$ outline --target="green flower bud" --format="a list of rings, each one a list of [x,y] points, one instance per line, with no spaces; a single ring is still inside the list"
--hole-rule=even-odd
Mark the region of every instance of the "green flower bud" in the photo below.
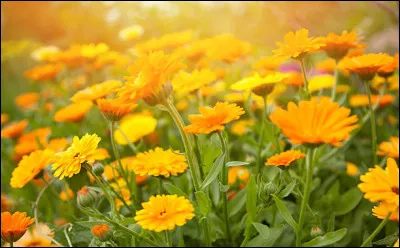
[[[93,165],[92,169],[93,173],[97,176],[101,176],[103,174],[104,170],[104,165],[100,163],[97,162]]]
[[[83,186],[78,192],[77,197],[77,201],[79,206],[82,207],[91,207],[96,200],[97,198],[97,193],[86,186]]]

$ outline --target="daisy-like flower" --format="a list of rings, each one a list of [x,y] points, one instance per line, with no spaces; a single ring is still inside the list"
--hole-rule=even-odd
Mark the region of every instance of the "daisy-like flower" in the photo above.
[[[334,84],[334,78],[332,75],[328,75],[326,74],[324,75],[320,75],[312,77],[308,80],[308,88],[309,92],[313,92],[317,91],[321,89],[330,88],[332,88]]]
[[[222,61],[228,63],[232,63],[244,56],[250,54],[252,48],[250,43],[242,41],[236,38],[230,34],[224,34],[213,37],[208,43],[208,46],[206,50],[206,56],[213,60]]]
[[[228,184],[231,185],[235,183],[238,179],[239,183],[238,185],[240,189],[241,189],[245,187],[250,177],[250,173],[249,173],[248,169],[242,166],[233,166],[235,167],[230,167],[228,171]]]
[[[18,143],[31,142],[35,142],[37,143],[36,139],[38,139],[40,143],[44,146],[46,146],[48,137],[51,135],[51,128],[49,127],[42,127],[44,128],[39,128],[23,134],[19,136],[18,141]]]
[[[197,134],[201,133],[208,134],[215,131],[220,131],[224,130],[225,126],[224,125],[234,120],[240,119],[238,118],[245,113],[243,109],[235,104],[230,104],[227,102],[217,102],[213,108],[209,107],[199,107],[201,115],[189,115],[189,120],[192,124],[185,127],[184,130],[186,133]]]
[[[359,170],[357,166],[353,163],[349,162],[346,162],[346,174],[350,176],[355,176],[359,174]]]
[[[26,212],[15,212],[12,216],[10,212],[2,212],[1,215],[1,236],[4,241],[9,242],[14,242],[20,239],[25,233],[27,229],[35,220],[35,219],[28,217]]]
[[[83,119],[87,113],[88,113],[91,108],[93,104],[91,101],[86,100],[84,101],[79,101],[81,102],[71,104],[63,108],[58,110],[55,114],[54,119],[57,122],[77,122]]]
[[[254,125],[254,121],[252,120],[240,120],[236,122],[231,126],[230,130],[233,134],[240,135],[238,136],[245,134],[248,129],[249,131],[249,127]]]
[[[37,66],[24,72],[24,76],[28,79],[35,81],[43,81],[55,79],[59,73],[60,73],[63,68],[64,67],[60,64],[45,64],[47,65]]]
[[[393,75],[394,71],[398,69],[399,67],[399,57],[398,53],[396,53],[391,62],[383,66],[378,69],[378,75],[382,77],[387,78]]]
[[[140,38],[144,32],[144,31],[143,27],[137,24],[130,26],[120,30],[119,35],[120,39],[127,41],[130,40],[134,40]]]
[[[399,170],[396,161],[392,158],[387,158],[387,165],[385,170],[375,164],[375,168],[369,168],[367,173],[359,177],[362,183],[358,184],[358,188],[364,193],[365,193],[364,198],[365,198],[372,202],[376,202],[380,201],[385,202],[389,204],[394,204],[399,205]]]
[[[81,169],[81,165],[86,162],[94,161],[93,156],[95,155],[98,144],[100,141],[102,139],[95,134],[85,134],[80,140],[76,135],[73,139],[72,145],[65,151],[54,154],[52,169],[55,177],[59,177],[61,181],[65,177],[71,177],[74,175],[79,173]]]
[[[63,150],[68,145],[69,141],[64,137],[60,138],[57,138],[51,139],[46,147],[47,148],[53,150],[55,152],[59,152]]]
[[[334,59],[330,58],[323,60],[315,64],[315,68],[322,72],[327,73],[334,73],[334,71],[336,67],[336,63]]]
[[[389,220],[399,222],[399,205],[395,203],[391,204],[386,202],[381,202],[378,206],[374,206],[372,210],[374,216],[378,217],[380,219],[385,219],[385,218],[391,211],[391,215],[389,216]]]
[[[349,101],[350,106],[354,107],[358,107],[369,106],[369,104],[368,95],[358,94],[353,94],[355,95],[351,95]],[[379,103],[379,107],[383,107],[390,104],[395,101],[395,96],[394,96],[390,94],[385,94],[381,96]],[[374,105],[377,103],[379,96],[377,95],[372,95],[371,98],[371,104]]]
[[[170,77],[177,71],[185,67],[183,63],[179,62],[179,57],[174,54],[167,55],[162,52],[156,52],[144,55],[136,60],[133,65],[128,68],[128,70],[132,76],[126,77],[127,82],[118,90],[118,97],[122,98],[126,101],[132,103],[139,99],[142,99],[151,106],[165,102],[172,91],[172,86],[169,82]]]
[[[119,127],[122,131],[122,133],[117,129],[114,133],[114,138],[117,143],[121,145],[125,145],[128,144],[127,139],[133,143],[150,134],[154,131],[157,125],[157,120],[152,116],[147,114],[139,113],[140,114],[127,115],[121,119]]]
[[[144,229],[159,232],[166,230],[173,230],[177,226],[182,226],[186,224],[187,220],[191,220],[195,216],[194,212],[194,208],[190,201],[183,196],[179,197],[176,195],[159,195],[155,196],[151,196],[149,201],[142,203],[143,209],[136,212],[135,221]]]
[[[371,53],[355,57],[349,58],[345,58],[340,61],[338,65],[338,68],[352,72],[357,74],[361,79],[369,81],[373,78],[380,68],[389,64],[393,62],[393,58],[386,54],[381,53],[375,54]]]
[[[40,222],[39,223],[40,232],[38,229],[35,225],[22,236],[18,241],[14,243],[14,247],[48,247],[55,246],[47,237],[42,235],[44,234],[50,237],[54,237],[54,233],[51,230],[47,224]],[[7,243],[5,246],[9,246]]]
[[[94,101],[100,98],[102,98],[115,92],[115,90],[122,86],[122,82],[116,80],[109,80],[102,83],[98,84],[92,86],[79,91],[73,95],[70,99],[70,100],[75,103],[82,101],[88,100],[90,101]]]
[[[28,125],[28,121],[25,119],[19,122],[15,122],[11,123],[4,127],[1,131],[1,138],[14,138],[20,135],[27,126]]]
[[[267,159],[267,160],[265,163],[265,165],[276,166],[286,166],[284,167],[291,165],[293,162],[303,158],[307,156],[302,152],[298,150],[290,150],[275,155]]]
[[[289,75],[278,72],[275,72],[277,73],[268,74],[264,77],[262,77],[257,73],[249,77],[243,79],[238,82],[237,82],[230,86],[232,90],[252,90],[252,92],[260,96],[264,96],[272,92],[274,88],[275,84],[280,83]]]
[[[361,43],[358,42],[364,38],[356,35],[358,34],[354,31],[349,32],[347,31],[343,31],[341,35],[333,34],[335,33],[330,32],[326,38],[325,36],[322,40],[325,45],[321,49],[325,51],[329,57],[333,58],[337,60],[338,60],[344,57],[348,53],[349,49],[361,48],[365,47],[365,45]]]
[[[387,84],[387,90],[392,91],[398,91],[399,89],[399,76],[397,75],[393,75],[389,77],[385,78],[376,75],[371,82],[371,87],[378,91],[380,91],[382,88],[386,80]]]
[[[1,113],[1,125],[2,125],[7,122],[8,122],[9,118],[9,115],[7,114]]]
[[[16,105],[22,109],[32,109],[35,107],[37,107],[37,104],[39,100],[39,94],[35,92],[29,92],[20,95],[16,97],[15,101]]]
[[[115,98],[117,99],[98,99],[97,101],[97,105],[102,113],[104,114],[107,119],[113,122],[118,121],[125,115],[129,113],[137,107],[137,104],[123,102],[120,98]]]
[[[177,154],[180,151],[165,150],[165,152],[162,148],[158,147],[153,150],[150,150],[146,152],[137,154],[131,165],[134,172],[142,176],[146,175],[155,176],[159,176],[161,175],[167,178],[171,175],[177,176],[179,172],[182,173],[186,170],[187,166],[186,159],[185,155]]]
[[[312,144],[317,145],[325,143],[335,146],[340,146],[342,141],[349,138],[351,131],[360,126],[355,124],[358,120],[357,115],[349,116],[351,111],[350,109],[343,107],[339,107],[338,103],[332,102],[327,98],[322,98],[319,103],[316,99],[311,99],[311,101],[300,101],[298,107],[294,102],[289,102],[287,111],[279,107],[273,113],[269,115],[270,120],[276,125],[282,129],[283,134],[285,134],[293,144]],[[300,122],[297,120],[303,120]]]
[[[182,95],[190,93],[200,89],[203,87],[208,85],[215,81],[217,77],[215,72],[208,69],[203,69],[201,70],[195,70],[190,73],[183,71],[181,71],[174,76],[171,82],[173,87],[177,92],[177,93]]]
[[[390,137],[389,142],[382,142],[379,146],[379,150],[377,151],[377,155],[381,156],[385,156],[387,155],[390,157],[397,159],[399,158],[399,137]]]
[[[307,54],[310,53],[315,52],[325,45],[322,41],[322,39],[318,38],[308,37],[309,30],[303,28],[295,32],[290,32],[285,35],[284,39],[284,43],[278,42],[276,43],[279,48],[272,51],[276,57],[289,58],[300,60]]]
[[[281,66],[284,61],[284,59],[280,57],[270,56],[266,56],[268,57],[264,57],[254,63],[253,64],[253,68],[256,69],[261,69],[269,72],[271,71],[275,71]]]
[[[49,149],[43,150],[38,150],[29,154],[28,156],[24,156],[12,173],[10,184],[11,187],[16,188],[21,188],[25,186],[29,182],[35,178],[46,166],[50,164],[52,156],[55,155],[53,151]]]
[[[84,62],[85,64],[85,59],[81,54],[81,45],[74,44],[73,43],[68,50],[58,52],[50,56],[49,59],[51,62],[64,64],[65,65],[71,68],[71,67],[75,67],[83,65]]]

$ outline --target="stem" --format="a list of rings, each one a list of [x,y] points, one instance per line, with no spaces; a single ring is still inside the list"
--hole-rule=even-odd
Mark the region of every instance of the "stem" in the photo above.
[[[336,91],[337,84],[338,78],[337,60],[335,60],[334,78],[334,83],[331,94],[331,101],[333,102],[335,101]]]
[[[67,240],[69,247],[73,247],[72,243],[68,234],[67,231],[68,226],[67,225],[64,229],[64,234]]]
[[[131,150],[135,153],[133,154],[137,154],[137,150],[135,146],[128,138],[119,126],[120,125],[116,125],[116,129],[119,130],[119,131],[122,135],[126,141]]]
[[[389,219],[389,218],[391,214],[391,212],[389,212],[387,216],[382,221],[380,224],[368,238],[362,243],[361,247],[363,247],[367,246],[367,243],[368,245],[381,230],[385,225]]]
[[[376,152],[377,148],[377,143],[376,124],[375,117],[371,99],[371,92],[370,88],[368,84],[368,81],[364,81],[364,85],[366,89],[368,97],[369,103],[369,110],[371,118],[371,129],[372,141],[372,145],[373,159],[374,165],[376,165],[378,164]]]
[[[308,83],[306,75],[305,67],[304,63],[304,59],[302,59],[304,58],[300,59],[300,62],[302,74],[304,83],[304,88],[305,92],[308,92]]]
[[[224,155],[225,153],[224,164],[221,173],[221,180],[223,185],[227,185],[228,183],[228,169],[225,165],[228,160],[228,151],[226,142],[221,132],[217,132],[220,139],[223,152]],[[228,210],[228,206],[227,208],[228,202],[227,195],[225,192],[223,195],[223,210],[226,228],[226,235],[228,242],[228,246],[231,246],[232,242],[229,221]]]
[[[301,245],[301,232],[302,232],[305,214],[305,210],[307,203],[308,205],[308,200],[310,192],[312,178],[313,170],[313,157],[314,149],[312,148],[308,148],[306,159],[306,172],[307,170],[306,183],[303,198],[301,204],[300,212],[297,230],[296,231],[296,247],[300,247]]]
[[[10,247],[15,247],[13,245],[13,241],[10,242]],[[11,240],[12,240],[12,239],[11,238]]]
[[[189,166],[193,182],[194,187],[196,192],[200,190],[200,185],[201,179],[196,156],[193,152],[191,144],[188,136],[184,131],[184,127],[185,125],[179,113],[175,107],[172,102],[172,100],[168,100],[164,105],[174,121],[176,125],[177,126],[183,141],[184,145],[186,158]]]
[[[168,247],[172,247],[172,241],[171,236],[169,230],[165,230],[164,232],[165,236],[165,240],[168,246]]]
[[[202,227],[204,231],[204,241],[205,247],[209,247],[211,246],[211,242],[209,232],[208,223],[209,219],[208,218],[206,219],[202,222]]]
[[[264,109],[262,114],[261,123],[261,130],[259,140],[259,145],[257,158],[258,162],[258,164],[256,168],[256,175],[258,175],[262,170],[264,164],[263,163],[261,154],[262,152],[262,148],[264,137],[264,132],[266,119],[267,105],[267,96],[265,96],[263,97],[264,103]]]
[[[157,178],[158,184],[158,192],[160,196],[162,193],[162,180],[161,175]]]

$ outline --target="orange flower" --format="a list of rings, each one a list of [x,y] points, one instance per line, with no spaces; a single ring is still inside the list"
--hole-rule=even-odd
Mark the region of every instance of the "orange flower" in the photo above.
[[[327,143],[336,146],[340,146],[342,141],[350,137],[350,132],[358,127],[360,125],[353,125],[358,121],[358,117],[356,115],[350,116],[350,109],[343,107],[339,107],[338,103],[329,101],[331,100],[323,97],[319,103],[316,99],[311,99],[311,101],[300,101],[298,107],[294,102],[289,102],[288,106],[288,110],[284,110],[280,107],[275,110],[269,117],[274,124],[281,128],[283,133],[288,137],[293,144],[318,144]]]
[[[236,61],[242,57],[249,54],[251,52],[252,48],[250,43],[242,41],[236,38],[230,34],[223,34],[214,37],[208,42],[206,52],[206,56],[214,60],[221,61],[228,63],[232,63]]]
[[[55,114],[54,119],[57,122],[77,122],[84,118],[84,117],[89,111],[93,105],[91,101],[81,101],[78,103],[74,103],[67,106],[63,108],[58,110]]]
[[[22,134],[18,139],[18,143],[17,144],[14,148],[15,153],[20,157],[24,155],[28,154],[39,149],[39,146],[38,141],[42,147],[46,147],[47,145],[47,140],[51,133],[51,129],[49,128],[40,128],[34,130],[27,133]]]
[[[71,189],[66,189],[62,191],[59,195],[61,200],[65,201],[73,199],[74,193]]]
[[[10,115],[6,114],[1,113],[1,125],[2,125],[8,121],[9,120],[9,116]]]
[[[54,237],[54,234],[49,227],[44,223],[38,222],[39,227],[37,228],[35,224],[30,231],[29,229],[18,241],[14,243],[14,247],[53,247],[57,245],[51,243],[53,242],[47,238],[50,237]],[[39,232],[38,228],[41,228]],[[8,247],[8,244],[4,245]]]
[[[119,81],[115,80],[109,80],[102,83],[93,85],[94,86],[89,87],[77,92],[75,95],[70,98],[71,101],[75,103],[87,100],[94,101],[100,98],[102,98],[113,93],[118,88],[123,84]]]
[[[378,69],[378,75],[386,78],[391,76],[392,74],[393,76],[394,71],[398,69],[399,67],[399,56],[397,52],[396,55],[393,57],[392,62],[385,65]]]
[[[1,215],[1,236],[4,241],[10,242],[14,242],[20,239],[25,233],[28,227],[35,221],[33,218],[27,217],[27,216],[26,212],[16,212],[12,215],[8,212],[2,212]]]
[[[359,174],[359,170],[357,166],[353,163],[349,162],[346,162],[346,174],[350,176],[355,176]]]
[[[223,125],[235,120],[239,119],[241,115],[245,113],[242,108],[234,104],[230,104],[227,102],[217,102],[213,108],[207,107],[199,107],[201,115],[189,115],[189,120],[193,123],[183,128],[186,133],[198,134],[201,133],[208,134],[215,131],[222,131],[226,127]]]
[[[46,147],[47,148],[53,150],[54,152],[58,152],[63,151],[66,146],[68,145],[69,141],[64,137],[62,138],[57,138],[51,139]]]
[[[136,104],[123,102],[120,97],[115,99],[98,99],[97,101],[97,105],[102,113],[104,114],[107,119],[113,122],[118,121],[125,115],[129,113],[133,110],[139,105]]]
[[[230,185],[234,184],[238,179],[239,182],[239,188],[241,189],[245,187],[250,177],[250,173],[249,173],[248,169],[242,166],[233,166],[235,167],[230,167],[228,171],[228,184]]]
[[[324,60],[323,60],[319,62],[315,65],[316,68],[321,71],[327,73],[333,73],[336,67],[336,63],[334,59],[329,58]]]
[[[110,235],[110,230],[107,224],[98,224],[100,225],[95,225],[92,227],[92,231],[93,235],[97,237],[102,240],[105,240],[107,236],[108,238]]]
[[[280,166],[287,166],[291,165],[291,163],[307,156],[299,150],[290,150],[275,155],[267,159],[265,165]]]
[[[374,206],[372,210],[374,216],[378,217],[380,219],[385,219],[385,217],[390,213],[388,212],[392,212],[390,216],[389,215],[389,220],[399,222],[399,208],[398,204],[392,204],[385,202],[381,202],[378,206]]]
[[[381,156],[385,156],[387,155],[390,157],[398,159],[399,157],[399,137],[390,137],[390,141],[388,142],[382,142],[379,146],[379,151],[377,151],[377,155]]]
[[[60,73],[63,68],[63,66],[59,64],[48,64],[41,66],[37,66],[29,70],[25,71],[24,75],[27,78],[34,81],[42,81],[51,80],[55,79],[58,74]]]
[[[303,73],[297,72],[290,72],[289,74],[288,72],[288,77],[284,78],[282,82],[285,84],[294,86],[298,87],[304,85],[304,80],[302,74]]]
[[[356,94],[350,97],[349,102],[350,106],[354,107],[369,106],[368,95]],[[386,95],[382,95],[380,100],[379,103],[379,107],[383,107],[390,104],[395,101],[395,96],[388,94],[384,94]],[[372,95],[371,98],[372,105],[374,105],[376,104],[379,97],[378,95]]]
[[[1,130],[1,137],[4,138],[14,138],[20,135],[25,128],[27,127],[28,123],[29,122],[25,119],[19,122],[14,122],[9,124]]]
[[[230,130],[232,133],[237,135],[240,136],[246,133],[246,132],[249,128],[249,127],[254,125],[254,120],[239,120],[232,125]]]
[[[23,109],[32,109],[36,107],[39,100],[39,94],[35,92],[27,92],[29,93],[25,93],[18,96],[15,100],[16,105]]]
[[[328,36],[322,39],[324,45],[322,48],[328,55],[329,56],[337,60],[343,58],[348,53],[349,49],[356,48],[362,48],[366,46],[358,41],[363,39],[363,37],[357,36],[356,32],[355,31],[351,31],[350,33],[346,31],[343,31],[341,35],[337,35],[331,32],[328,35]]]
[[[262,69],[268,71],[273,71],[277,70],[280,65],[284,62],[284,59],[278,57],[272,56],[267,56],[269,57],[264,57],[254,63],[253,64],[253,68],[256,69]]]
[[[52,62],[65,64],[65,65],[69,67],[73,67],[82,65],[85,61],[85,59],[81,54],[81,46],[79,45],[74,44],[67,50],[55,53],[54,55],[50,56],[49,60]]]
[[[200,89],[205,86],[210,84],[216,80],[216,74],[215,72],[208,69],[204,69],[200,70],[195,70],[190,73],[183,71],[181,71],[175,75],[171,82],[173,86],[173,87],[179,94],[186,95]]]

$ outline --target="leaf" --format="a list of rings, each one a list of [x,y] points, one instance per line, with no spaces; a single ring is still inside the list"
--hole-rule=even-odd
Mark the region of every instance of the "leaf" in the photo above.
[[[203,190],[211,183],[216,179],[220,172],[223,167],[225,155],[225,153],[222,153],[215,161],[212,168],[211,168],[203,182],[200,187],[200,190]]]
[[[236,161],[229,161],[231,162],[227,162],[226,165],[228,167],[241,166],[250,164],[248,162]]]
[[[313,239],[312,240],[302,244],[303,247],[316,247],[327,246],[335,243],[339,241],[346,235],[347,231],[346,227],[341,229],[333,232],[326,233],[325,235],[317,237]]]
[[[294,180],[286,186],[281,192],[280,191],[278,195],[280,198],[284,198],[286,197],[292,192],[296,185],[296,180]]]
[[[272,194],[270,195],[273,197],[279,211],[285,221],[295,230],[297,229],[297,225],[298,225],[294,219],[293,218],[289,210],[286,206],[276,195]]]
[[[359,203],[361,200],[363,195],[361,191],[360,191],[358,187],[354,187],[340,196],[338,202],[335,206],[335,215],[338,216],[346,214],[353,210]]]
[[[399,236],[398,232],[396,233],[395,233],[380,240],[373,242],[373,244],[380,245],[392,246],[394,243],[395,242],[396,242],[398,238],[399,240]]]
[[[219,183],[218,181],[214,181],[214,182],[210,184],[210,188],[212,200],[215,206],[217,206],[220,201],[220,196]]]
[[[228,191],[230,187],[230,185],[225,185],[220,182],[218,182],[219,186],[220,193],[221,192],[223,192],[224,193]]]
[[[195,192],[197,202],[198,202],[200,208],[200,212],[201,212],[203,216],[207,216],[211,209],[211,200],[206,195],[203,191],[197,191],[199,192]]]
[[[175,194],[179,196],[183,196],[187,199],[189,199],[189,197],[180,189],[174,185],[170,183],[164,183],[163,185],[166,191],[170,194]]]
[[[257,211],[257,191],[255,177],[256,176],[252,175],[249,180],[247,185],[246,204],[246,208],[248,216],[248,220],[251,222],[253,222],[255,220]]]
[[[279,225],[271,228],[269,228],[269,237],[268,239],[264,239],[261,234],[259,235],[258,235],[247,243],[246,247],[272,247],[276,241],[280,236],[284,228],[284,225],[282,224]]]
[[[91,228],[95,225],[98,225],[106,223],[105,221],[81,221],[73,223],[76,224],[86,227]]]
[[[269,228],[267,225],[264,225],[260,223],[254,222],[253,221],[253,225],[261,236],[265,239],[268,239],[270,235]]]
[[[228,204],[228,213],[229,217],[231,217],[241,210],[244,205],[246,201],[246,195],[247,191],[245,189],[241,189],[237,194]]]
[[[134,224],[135,222],[134,217],[128,217],[130,218],[125,218],[121,220],[120,220],[117,222],[125,226],[128,225]]]

